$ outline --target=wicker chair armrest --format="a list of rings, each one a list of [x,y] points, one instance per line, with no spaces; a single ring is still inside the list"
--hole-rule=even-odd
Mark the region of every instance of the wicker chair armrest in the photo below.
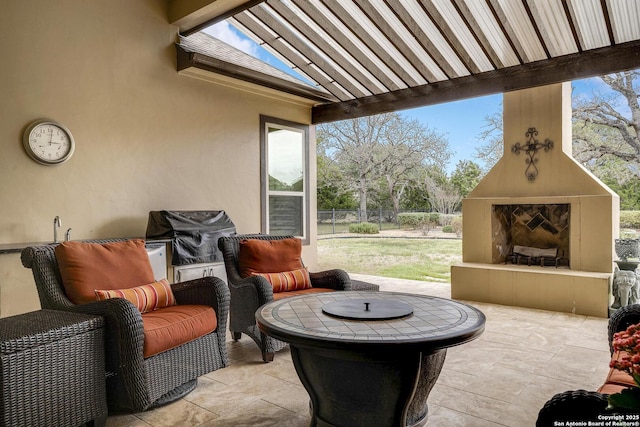
[[[610,351],[613,355],[613,346],[612,348],[613,335],[617,332],[626,330],[629,326],[640,322],[640,304],[633,304],[621,308],[615,311],[610,317],[608,325],[608,334]]]
[[[256,301],[255,309],[273,300],[273,287],[266,278],[259,276],[250,276],[234,283],[230,282],[229,283],[232,295],[239,300],[243,301],[245,306],[250,301]]]
[[[208,276],[171,285],[175,297],[178,304],[197,304],[210,306],[214,308],[218,321],[218,325],[226,327],[229,312],[230,298],[230,292],[226,283],[220,278]]]
[[[607,395],[591,391],[580,390],[568,391],[557,394],[547,401],[539,413],[536,423],[536,427],[542,427],[562,425],[566,425],[568,421],[598,421],[598,415],[606,413],[606,407],[608,406]]]
[[[120,378],[120,383],[124,389],[118,389],[110,392],[119,395],[125,392],[127,398],[122,397],[124,402],[130,400],[126,405],[131,405],[130,410],[139,410],[147,407],[151,403],[149,395],[146,391],[148,380],[143,357],[144,335],[141,313],[128,299],[115,298],[73,306],[72,311],[102,316],[105,320],[105,366],[108,381],[111,376],[116,376]]]
[[[348,274],[343,270],[337,269],[336,269],[319,272],[310,273],[311,282],[313,287],[320,288],[329,288],[331,289],[348,291],[352,289],[351,285],[351,281]]]
[[[61,285],[62,281],[56,263],[49,260],[55,260],[54,252],[55,248],[54,244],[44,246],[34,246],[23,249],[21,253],[21,261],[24,267],[31,269],[37,289],[41,307],[42,309],[69,310],[75,304],[69,300]]]
[[[30,269],[32,268],[34,262],[35,252],[37,248],[35,247],[26,247],[28,248],[24,248],[21,252],[21,262],[24,267]]]
[[[141,314],[134,304],[125,299],[119,298],[110,299],[72,306],[69,311],[102,316],[105,320],[105,345],[107,370],[117,371],[118,367],[138,365],[142,368],[143,356],[144,333]]]

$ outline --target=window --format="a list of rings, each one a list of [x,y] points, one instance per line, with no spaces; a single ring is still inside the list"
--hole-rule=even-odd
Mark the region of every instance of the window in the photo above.
[[[309,244],[309,181],[308,177],[309,155],[309,126],[269,117],[261,116],[261,171],[262,207],[262,231],[267,234],[276,235],[293,235],[302,239],[304,244]]]

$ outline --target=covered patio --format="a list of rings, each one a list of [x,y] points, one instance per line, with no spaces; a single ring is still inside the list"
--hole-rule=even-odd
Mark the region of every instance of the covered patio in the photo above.
[[[502,426],[534,426],[538,412],[547,400],[561,391],[581,389],[596,390],[607,375],[610,356],[607,341],[607,319],[594,317],[484,303],[468,302],[484,312],[487,318],[486,330],[479,339],[466,345],[449,349],[443,370],[429,397],[429,417],[426,426],[468,426],[479,427]],[[161,427],[178,425],[186,427],[286,426],[305,427],[309,425],[309,399],[295,372],[288,347],[277,353],[274,362],[264,365],[258,348],[248,337],[234,343],[230,336],[227,343],[231,366],[201,377],[197,389],[181,400],[164,407],[138,414],[109,416],[107,427]],[[379,284],[381,291],[416,293],[449,298],[450,285],[361,275],[352,275],[354,279]]]
[[[62,7],[47,0],[5,2],[1,7],[0,23],[7,33],[0,41],[0,49],[10,61],[0,71],[0,83],[5,99],[0,116],[0,140],[6,153],[0,159],[0,218],[0,244],[9,247],[0,254],[0,318],[39,309],[38,297],[29,271],[22,267],[16,247],[51,242],[51,220],[73,233],[73,240],[142,236],[149,211],[164,209],[225,209],[242,233],[266,232],[264,200],[261,143],[264,115],[301,126],[307,131],[306,218],[316,215],[315,124],[491,94],[523,90],[640,67],[640,8],[635,1],[503,1],[428,0],[411,9],[406,1],[312,1],[164,0],[89,2],[70,0]],[[486,331],[477,341],[449,351],[444,370],[430,398],[430,425],[533,425],[538,409],[555,393],[572,389],[597,389],[606,375],[609,356],[606,334],[606,318],[469,301],[487,315]],[[265,366],[255,345],[246,338],[236,343],[228,339],[230,366],[202,377],[196,390],[181,400],[148,412],[108,417],[108,426],[204,426],[309,425],[308,398],[295,373],[287,350],[278,353],[274,362]],[[311,86],[242,61],[209,56],[210,50],[184,42],[194,32],[226,18],[234,21],[256,40],[293,65],[313,82]],[[20,140],[30,121],[46,116],[67,124],[78,141],[74,157],[62,165],[46,167],[29,159]],[[451,288],[438,284],[366,277],[384,290],[451,297]],[[617,207],[612,203],[603,228],[607,244],[589,253],[606,261],[603,274],[611,274]],[[317,264],[317,229],[307,218],[303,258],[312,271]],[[480,257],[490,258],[490,251],[480,248]],[[572,141],[551,137],[564,147]]]

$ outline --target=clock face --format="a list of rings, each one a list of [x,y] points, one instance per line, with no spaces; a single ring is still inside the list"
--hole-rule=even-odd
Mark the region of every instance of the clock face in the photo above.
[[[47,165],[52,165],[61,163],[69,159],[73,153],[74,149],[74,141],[69,130],[61,124],[51,121],[39,120],[28,126],[23,137],[23,144],[25,149],[32,159],[39,163]]]

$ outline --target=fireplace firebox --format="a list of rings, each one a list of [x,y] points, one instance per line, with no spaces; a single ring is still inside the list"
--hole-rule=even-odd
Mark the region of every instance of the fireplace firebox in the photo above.
[[[504,205],[492,205],[492,213],[491,220],[493,253],[491,261],[495,264],[504,263],[522,265],[563,268],[569,268],[570,232],[569,226],[570,216],[570,204],[506,204]]]

